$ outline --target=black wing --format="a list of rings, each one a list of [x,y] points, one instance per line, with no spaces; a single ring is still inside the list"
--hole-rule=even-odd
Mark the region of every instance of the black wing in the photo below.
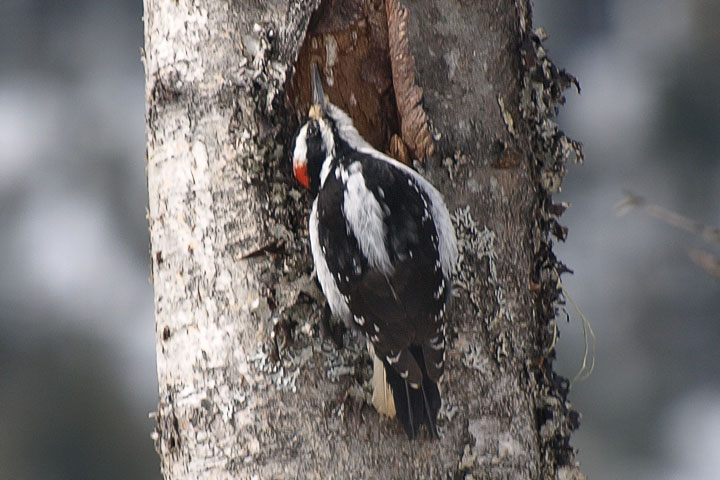
[[[370,268],[367,260],[360,251],[357,241],[347,227],[343,213],[344,185],[342,177],[329,174],[318,196],[319,240],[326,252],[326,260],[341,293],[346,296],[350,310],[357,324],[374,345],[376,353],[412,384],[422,384],[423,373],[418,362],[408,349],[412,346],[421,347],[428,376],[434,381],[438,381],[443,369],[444,335],[441,326],[448,286],[441,272],[438,250],[438,237],[429,207],[430,200],[411,176],[387,162],[354,151],[339,160],[346,167],[355,162],[361,163],[366,185],[385,212],[386,246],[393,268],[389,276],[376,268]]]

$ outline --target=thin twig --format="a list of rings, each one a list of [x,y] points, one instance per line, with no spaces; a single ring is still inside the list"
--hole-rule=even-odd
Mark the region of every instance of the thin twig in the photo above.
[[[692,261],[696,264],[708,274],[716,278],[720,279],[720,258],[703,250],[691,248],[688,253]]]
[[[635,208],[670,225],[697,235],[706,241],[720,246],[720,229],[703,224],[677,213],[660,206],[649,203],[642,197],[635,194],[629,191],[624,191],[625,199],[616,206],[616,210],[620,215],[624,214],[631,209]]]

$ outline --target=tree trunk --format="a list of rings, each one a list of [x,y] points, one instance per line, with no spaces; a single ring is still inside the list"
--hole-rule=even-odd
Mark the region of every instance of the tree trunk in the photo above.
[[[567,157],[581,152],[550,120],[572,78],[550,64],[530,26],[529,2],[456,2],[408,0],[410,49],[415,57],[417,80],[424,90],[424,105],[436,136],[436,154],[426,161],[424,174],[443,192],[456,224],[461,255],[449,325],[448,363],[442,382],[441,439],[408,441],[396,421],[384,419],[368,406],[367,378],[370,368],[362,342],[349,340],[340,352],[319,338],[313,314],[319,307],[308,246],[307,219],[311,199],[292,180],[288,148],[296,118],[285,99],[288,80],[318,0],[290,1],[144,0],[149,216],[155,304],[159,400],[155,440],[165,478],[475,478],[581,478],[568,438],[578,419],[566,399],[567,383],[552,372],[554,321],[562,265],[553,258],[550,234],[565,236],[555,218],[563,208],[552,204],[550,196],[559,186]],[[327,0],[328,8],[353,1]]]

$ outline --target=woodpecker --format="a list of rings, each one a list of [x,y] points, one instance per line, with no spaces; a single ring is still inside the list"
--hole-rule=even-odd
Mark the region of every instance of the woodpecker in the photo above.
[[[367,339],[374,366],[373,383],[373,405],[383,414],[398,417],[410,439],[414,438],[420,426],[425,424],[433,437],[437,438],[436,419],[441,403],[438,382],[443,372],[445,357],[445,313],[451,290],[451,277],[457,254],[455,234],[446,206],[440,193],[416,171],[378,151],[360,136],[349,116],[326,99],[317,67],[312,64],[312,102],[306,123],[301,126],[294,140],[293,169],[296,179],[315,195],[309,220],[310,243],[318,279],[333,315],[340,318],[348,327],[359,329]]]

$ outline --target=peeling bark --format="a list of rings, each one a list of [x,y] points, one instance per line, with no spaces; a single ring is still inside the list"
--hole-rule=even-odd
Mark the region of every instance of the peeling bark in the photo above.
[[[422,89],[416,84],[415,73],[415,60],[409,47],[407,26],[408,18],[408,11],[396,0],[386,0],[386,8],[388,24],[388,34],[389,52],[396,103],[400,119],[402,138],[416,159],[421,162],[434,153],[434,144],[428,126],[427,117],[421,103],[422,99]]]
[[[442,440],[408,442],[399,425],[378,415],[368,404],[370,367],[363,343],[348,337],[341,352],[319,338],[314,314],[323,300],[313,281],[306,231],[310,199],[293,181],[287,151],[298,118],[287,100],[291,74],[319,0],[246,2],[144,0],[149,216],[155,301],[159,399],[155,440],[165,478],[517,478],[581,478],[568,439],[578,420],[567,402],[567,388],[552,370],[552,337],[562,265],[553,257],[550,236],[562,208],[551,203],[552,185],[562,180],[563,164],[575,146],[550,121],[569,77],[549,67],[536,35],[530,30],[529,3],[408,1],[408,46],[415,58],[416,81],[424,90],[424,106],[436,137],[435,155],[426,159],[423,172],[444,194],[457,226],[461,255],[449,331],[448,364],[441,385],[444,402],[439,421]],[[356,1],[328,1],[323,8],[340,8]],[[384,2],[367,0],[374,9]]]

